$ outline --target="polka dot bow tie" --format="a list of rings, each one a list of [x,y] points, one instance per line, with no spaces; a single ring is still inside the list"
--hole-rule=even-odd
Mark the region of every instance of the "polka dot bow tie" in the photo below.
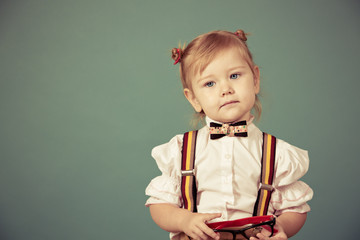
[[[248,136],[247,131],[247,125],[246,121],[242,121],[232,124],[220,124],[212,122],[210,124],[210,129],[209,127],[210,135],[210,139],[217,139],[226,136],[235,137],[233,136],[240,137],[246,137]]]

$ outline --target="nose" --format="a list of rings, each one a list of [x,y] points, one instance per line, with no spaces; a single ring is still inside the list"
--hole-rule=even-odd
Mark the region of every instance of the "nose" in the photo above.
[[[228,81],[224,81],[222,84],[221,89],[221,95],[223,96],[227,95],[235,93],[234,92],[234,90],[231,85]]]

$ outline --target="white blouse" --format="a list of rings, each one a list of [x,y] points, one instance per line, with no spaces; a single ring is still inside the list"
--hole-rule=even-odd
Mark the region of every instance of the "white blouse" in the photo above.
[[[262,133],[252,122],[248,122],[248,137],[223,137],[212,141],[209,136],[209,125],[212,120],[206,117],[207,125],[199,130],[196,147],[195,172],[197,188],[197,209],[199,213],[222,213],[221,217],[212,221],[221,221],[238,219],[252,216],[254,206],[258,193],[261,168],[262,144],[263,140]],[[307,184],[298,180],[308,171],[309,161],[307,151],[300,149],[277,138],[276,148],[275,171],[273,186],[275,188],[272,194],[268,214],[280,215],[284,212],[294,212],[303,213],[311,210],[307,202],[312,199],[313,191]],[[152,180],[146,189],[146,195],[150,196],[145,205],[168,203],[182,207],[181,186],[181,154],[183,135],[176,135],[169,142],[154,148],[152,154],[162,174]],[[176,239],[176,234],[172,234],[172,239]]]

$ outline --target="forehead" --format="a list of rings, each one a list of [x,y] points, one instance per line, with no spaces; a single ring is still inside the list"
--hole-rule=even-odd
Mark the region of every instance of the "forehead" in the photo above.
[[[238,51],[237,50],[233,51],[232,49],[228,49],[220,52],[206,65],[202,71],[199,71],[200,75],[203,75],[209,72],[213,71],[217,71],[233,69],[235,67],[243,67],[248,66],[247,61],[245,60],[243,55]]]
[[[228,48],[223,48],[213,52],[207,56],[204,56],[193,63],[190,77],[193,80],[198,77],[204,75],[213,70],[219,70],[222,68],[227,68],[229,69],[233,67],[241,65],[252,66],[250,57],[242,49],[238,47],[226,47]]]

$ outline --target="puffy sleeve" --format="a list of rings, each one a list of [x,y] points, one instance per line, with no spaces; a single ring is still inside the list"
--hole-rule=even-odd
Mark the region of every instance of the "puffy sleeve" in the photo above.
[[[276,148],[276,160],[274,185],[275,189],[271,198],[271,204],[274,210],[275,215],[279,215],[285,212],[293,212],[304,213],[310,211],[310,206],[306,203],[313,198],[313,191],[307,184],[298,180],[305,175],[308,170],[309,164],[308,152],[299,148],[298,148],[278,139]]]
[[[181,151],[182,147],[183,135],[177,135],[171,139],[168,143],[155,147],[152,151],[152,156],[155,160],[159,169],[163,173],[159,176],[154,178],[147,187],[145,192],[149,197],[145,205],[148,206],[152,204],[165,203],[175,204],[176,205],[181,206],[181,192],[180,188],[181,182],[180,170],[181,162]]]

